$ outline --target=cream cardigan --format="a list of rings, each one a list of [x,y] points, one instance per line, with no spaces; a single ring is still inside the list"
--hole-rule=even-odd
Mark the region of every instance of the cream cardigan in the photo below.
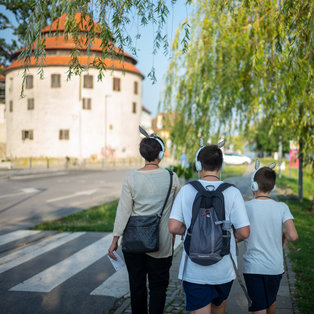
[[[169,188],[170,180],[170,175],[168,171],[159,167],[159,169],[142,171],[136,170],[131,171],[126,177],[123,184],[119,203],[117,209],[113,233],[114,236],[122,236],[130,215],[153,215],[161,212]],[[169,232],[168,227],[168,221],[171,209],[174,199],[180,188],[180,184],[177,176],[174,172],[171,192],[166,206],[163,213],[160,224],[159,247],[159,251],[151,253],[146,253],[150,256],[156,258],[164,258],[172,255],[172,236]]]

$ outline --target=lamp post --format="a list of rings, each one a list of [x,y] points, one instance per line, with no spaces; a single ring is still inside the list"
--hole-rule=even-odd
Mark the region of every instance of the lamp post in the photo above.
[[[107,119],[108,113],[108,98],[112,96],[110,95],[105,95],[105,100],[104,117],[104,152],[103,167],[105,163],[105,160],[107,151],[107,147],[108,141],[107,142],[108,125],[107,127],[108,121],[108,117]]]

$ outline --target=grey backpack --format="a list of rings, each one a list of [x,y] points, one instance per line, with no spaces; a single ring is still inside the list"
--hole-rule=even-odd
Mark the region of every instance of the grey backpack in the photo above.
[[[186,237],[184,241],[184,247],[187,254],[192,261],[198,264],[206,266],[214,264],[221,260],[222,257],[230,253],[231,223],[225,220],[225,209],[223,191],[233,185],[226,183],[222,183],[217,189],[212,191],[205,189],[199,181],[189,182],[198,192],[194,200],[193,206],[191,223],[188,229]]]

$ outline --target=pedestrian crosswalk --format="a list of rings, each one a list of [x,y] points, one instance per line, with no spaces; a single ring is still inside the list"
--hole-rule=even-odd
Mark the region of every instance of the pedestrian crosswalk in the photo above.
[[[7,276],[12,282],[12,286],[8,287],[7,292],[49,293],[57,287],[64,284],[81,272],[94,272],[93,268],[99,261],[103,263],[103,268],[105,269],[106,277],[103,283],[95,282],[94,287],[90,289],[89,295],[94,296],[108,296],[118,298],[122,297],[128,293],[128,275],[125,267],[116,272],[107,259],[107,254],[112,238],[112,234],[104,233],[97,233],[83,232],[69,233],[71,232],[55,233],[40,231],[45,234],[34,241],[28,241],[27,236],[37,235],[39,231],[20,230],[19,231],[8,233],[0,236],[0,247],[12,243],[12,248],[10,248],[0,255],[0,289],[2,280],[1,276]],[[25,274],[24,269],[30,262],[41,267],[32,267],[32,274],[29,278],[25,278]],[[15,241],[23,239],[25,237],[25,243],[16,248],[14,245]],[[44,258],[48,255],[58,257],[54,263],[50,264],[51,258]],[[181,243],[180,237],[176,237],[175,248]],[[37,273],[33,269],[39,269]],[[81,285],[87,285],[83,281]],[[94,285],[89,283],[91,287]]]

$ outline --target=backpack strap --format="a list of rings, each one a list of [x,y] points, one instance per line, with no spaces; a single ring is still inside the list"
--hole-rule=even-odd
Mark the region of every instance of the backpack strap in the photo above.
[[[220,221],[224,221],[225,219],[225,205],[224,197],[222,194],[222,199],[223,205],[222,207],[224,210],[222,211],[223,210],[217,211],[216,207],[215,209],[217,216]],[[232,184],[223,182],[223,183],[219,185],[215,191],[215,192],[220,194],[221,193],[230,187],[236,187]]]
[[[201,183],[197,180],[193,181],[188,182],[188,184],[191,184],[198,192],[202,192],[207,191]]]
[[[220,184],[216,190],[218,192],[222,192],[232,186],[236,188],[237,187],[233,184],[228,183],[224,182],[221,184]]]

